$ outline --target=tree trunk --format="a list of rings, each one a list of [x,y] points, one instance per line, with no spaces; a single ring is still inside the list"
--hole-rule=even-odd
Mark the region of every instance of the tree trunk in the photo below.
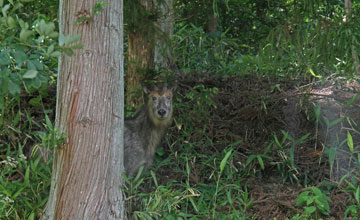
[[[354,61],[355,70],[358,76],[359,74],[360,76],[360,64],[359,57],[357,51],[357,49],[355,45],[354,39],[352,39],[352,47],[351,45],[352,51],[352,57]],[[344,2],[345,6],[345,10],[346,16],[345,22],[347,22],[350,18],[352,15],[352,4],[351,0],[345,0]]]
[[[128,66],[126,76],[126,90],[127,94],[126,101],[127,104],[133,107],[137,106],[143,103],[142,92],[141,87],[141,83],[146,77],[148,70],[154,68],[154,61],[155,29],[150,27],[153,26],[152,22],[149,17],[141,17],[143,18],[138,18],[139,22],[143,22],[139,26],[145,28],[136,28],[129,31],[128,38]],[[144,10],[147,10],[150,14],[154,13],[155,6],[152,0],[141,0],[139,7],[143,7]]]
[[[60,34],[69,35],[81,34],[80,41],[84,49],[76,50],[73,56],[61,56],[59,63],[58,90],[57,98],[56,119],[55,125],[58,131],[67,135],[64,143],[55,148],[50,196],[42,219],[69,220],[76,220],[103,219],[109,220],[118,219],[125,219],[124,212],[124,195],[120,188],[123,183],[121,174],[123,170],[123,44],[123,15],[122,0],[113,0],[96,16],[90,14],[97,0],[60,0]],[[76,24],[76,20],[85,15],[91,15],[91,19],[80,24]]]
[[[126,83],[127,99],[126,97],[127,104],[133,107],[137,106],[143,103],[141,86],[141,82],[145,79],[146,72],[150,69],[154,68],[154,47],[153,38],[147,34],[139,32],[130,32],[128,36],[128,67],[126,75]]]
[[[171,51],[170,41],[170,37],[173,33],[173,28],[172,28],[174,20],[173,0],[166,0],[157,6],[161,12],[161,15],[157,23],[159,29],[162,33],[157,34],[157,40],[155,50],[155,65],[160,68],[169,69],[174,69],[174,64]]]

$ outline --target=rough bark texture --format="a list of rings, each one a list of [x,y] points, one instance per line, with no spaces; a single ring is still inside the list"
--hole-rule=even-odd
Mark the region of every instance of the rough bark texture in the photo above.
[[[77,19],[87,13],[92,13],[92,8],[98,0],[61,0],[60,5],[60,33],[72,36],[76,34],[82,35],[79,41],[84,49],[76,50],[73,56],[62,56],[59,65],[58,89],[56,115],[56,126],[59,131],[66,134],[65,143],[55,149],[54,156],[51,192],[47,206],[42,219],[71,220],[105,219],[109,220],[116,219],[124,219],[124,196],[120,188],[123,182],[121,175],[123,168],[123,69],[123,37],[122,0],[111,0],[109,5],[99,14],[95,16],[88,23],[76,24]]]
[[[141,83],[144,79],[146,71],[149,69],[154,67],[154,45],[152,37],[147,37],[142,33],[134,32],[130,32],[128,36],[128,67],[126,77],[126,90],[128,93],[126,100],[128,105],[133,106],[133,107],[143,103],[143,98],[138,94],[141,94]]]
[[[173,28],[172,28],[174,20],[173,0],[165,0],[162,4],[158,5],[159,10],[161,11],[161,15],[157,23],[158,27],[161,32],[160,34],[157,34],[157,41],[155,49],[155,66],[166,69],[174,69],[174,64],[171,52],[170,45],[170,37],[173,33]]]
[[[138,26],[144,26],[148,23],[147,27],[140,30],[130,30],[128,36],[128,66],[126,76],[126,90],[127,92],[126,103],[131,106],[137,106],[143,103],[142,93],[141,88],[141,82],[145,79],[145,75],[148,69],[154,69],[154,52],[155,30],[151,29],[151,22],[147,16],[142,18],[138,21],[144,23]],[[139,7],[144,7],[144,9],[150,12],[154,11],[155,6],[151,0],[141,0]],[[151,30],[153,33],[150,33]]]
[[[352,38],[352,55],[354,62],[355,70],[358,75],[360,75],[360,62],[359,57],[357,52],[357,48],[356,48],[354,40]],[[352,4],[351,0],[345,0],[344,3],[345,4],[346,20],[344,21],[349,21],[347,20],[351,19],[352,13]]]

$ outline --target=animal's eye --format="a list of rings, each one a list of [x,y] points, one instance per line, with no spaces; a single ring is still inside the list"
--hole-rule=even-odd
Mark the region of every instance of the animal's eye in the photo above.
[[[167,99],[170,100],[171,98],[170,94],[168,97],[167,95]]]
[[[154,101],[156,101],[157,97],[153,96],[152,99]]]

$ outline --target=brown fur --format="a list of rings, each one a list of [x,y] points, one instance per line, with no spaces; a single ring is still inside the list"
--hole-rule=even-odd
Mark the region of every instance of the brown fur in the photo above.
[[[144,91],[147,95],[147,100],[145,105],[141,108],[139,110],[134,117],[128,118],[125,119],[124,139],[124,161],[125,171],[127,176],[133,176],[143,165],[145,169],[152,164],[156,148],[160,143],[172,121],[172,91],[165,86],[161,91],[156,88],[152,91],[150,91],[144,87]]]

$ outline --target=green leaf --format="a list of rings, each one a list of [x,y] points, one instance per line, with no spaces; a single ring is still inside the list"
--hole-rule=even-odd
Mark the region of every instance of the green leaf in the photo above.
[[[322,78],[322,76],[320,75],[315,74],[315,72],[311,69],[313,68],[309,68],[309,70],[310,74],[317,78]]]
[[[32,79],[36,77],[38,73],[38,71],[36,70],[30,69],[32,70],[27,70],[25,74],[23,76],[24,79]]]
[[[280,143],[278,139],[276,134],[274,134],[274,139],[277,146],[281,149],[284,147],[280,144]]]
[[[308,197],[309,191],[305,191],[303,192],[297,197],[296,206],[301,206],[306,203]]]
[[[297,140],[296,140],[294,144],[298,144],[304,141],[310,134],[311,133],[308,133],[306,134]]]
[[[26,187],[27,186],[24,186],[22,187],[12,195],[12,199],[16,199],[20,194]]]
[[[35,28],[35,29],[40,35],[47,36],[53,32],[54,32],[55,26],[56,25],[52,22],[48,22],[47,24],[44,20],[40,20],[40,22],[38,22]]]
[[[262,158],[261,155],[257,155],[257,159],[262,170],[264,170],[264,163]]]
[[[29,82],[27,84],[37,89],[39,89],[41,86],[41,82],[39,78],[40,77],[35,77],[37,78],[34,78]]]
[[[245,165],[248,166],[251,162],[252,160],[256,158],[256,155],[250,155],[246,161]]]
[[[329,123],[329,128],[330,128],[342,121],[344,118],[345,117],[341,117],[339,118],[338,118],[335,120]]]
[[[3,17],[7,17],[7,12],[10,7],[10,4],[5,5],[2,9],[2,11]]]
[[[24,29],[22,29],[20,33],[20,41],[25,42],[26,42],[29,36],[32,35],[32,31]]]
[[[226,164],[226,163],[232,152],[232,150],[231,150],[227,152],[225,156],[222,160],[220,164],[220,172],[221,174],[224,169]]]
[[[329,155],[329,162],[331,167],[331,169],[333,165],[335,160],[336,152],[337,151],[335,147],[332,147],[328,149]]]
[[[53,44],[49,46],[47,52],[48,55],[52,53],[54,50],[55,45]]]
[[[50,128],[50,130],[54,128],[53,125],[50,120],[48,116],[46,114],[45,117],[46,124],[48,128],[49,130]]]
[[[9,79],[7,80],[9,93],[14,96],[20,94],[20,88],[19,84],[14,83],[11,79]]]
[[[7,55],[5,50],[4,52],[0,54],[0,65],[1,65],[5,66],[10,64],[11,63],[11,59],[9,58],[8,53]]]
[[[80,39],[80,35],[78,34],[71,36],[67,35],[69,36],[65,36],[61,34],[60,33],[59,41],[59,45],[61,46],[70,44],[79,40]]]
[[[35,214],[36,213],[32,212],[29,217],[28,220],[34,220],[35,218]]]
[[[19,110],[15,117],[13,121],[14,124],[13,124],[15,128],[17,126],[20,120],[20,110]]]
[[[358,211],[358,207],[356,205],[352,205],[348,207],[344,213],[344,219],[349,219],[348,217],[349,213],[356,213]]]
[[[347,101],[346,106],[345,104],[345,108],[347,108],[351,105],[359,98],[359,94],[357,94],[355,95]]]
[[[30,166],[27,166],[24,179],[24,185],[27,185],[25,186],[29,185],[29,180],[30,170]]]
[[[158,184],[155,172],[154,172],[151,170],[150,172],[156,187],[158,187]]]
[[[15,28],[16,26],[16,22],[14,18],[9,16],[7,19],[7,23],[10,28]]]
[[[360,205],[360,186],[358,186],[355,193],[354,192],[355,198],[356,200],[359,205]]]
[[[142,173],[144,169],[144,166],[141,166],[138,171],[136,177],[135,176],[134,181],[136,181],[140,178]]]
[[[37,97],[30,99],[29,104],[30,104],[35,107],[40,107],[42,105],[41,101],[41,99],[42,101],[41,96],[37,96]]]
[[[12,54],[12,55],[14,58],[17,64],[17,67],[20,68],[22,67],[24,63],[28,58],[28,57],[24,52],[24,51],[20,49],[16,49]]]
[[[311,187],[312,190],[316,196],[322,196],[323,194],[319,188],[315,187]]]
[[[49,32],[48,37],[53,38],[58,38],[59,34],[58,32],[54,31],[50,33]]]
[[[66,55],[71,56],[74,54],[73,50],[69,48],[66,48],[63,50]]]
[[[318,105],[317,106],[315,109],[315,113],[316,121],[318,121],[319,120],[321,107],[322,106]]]
[[[61,56],[61,52],[59,51],[55,51],[51,53],[50,56],[51,57],[57,57]]]
[[[310,214],[314,213],[316,211],[316,207],[315,206],[312,206],[308,207],[304,207],[305,213]]]
[[[353,153],[354,150],[353,139],[349,131],[347,131],[347,143],[351,152]]]

